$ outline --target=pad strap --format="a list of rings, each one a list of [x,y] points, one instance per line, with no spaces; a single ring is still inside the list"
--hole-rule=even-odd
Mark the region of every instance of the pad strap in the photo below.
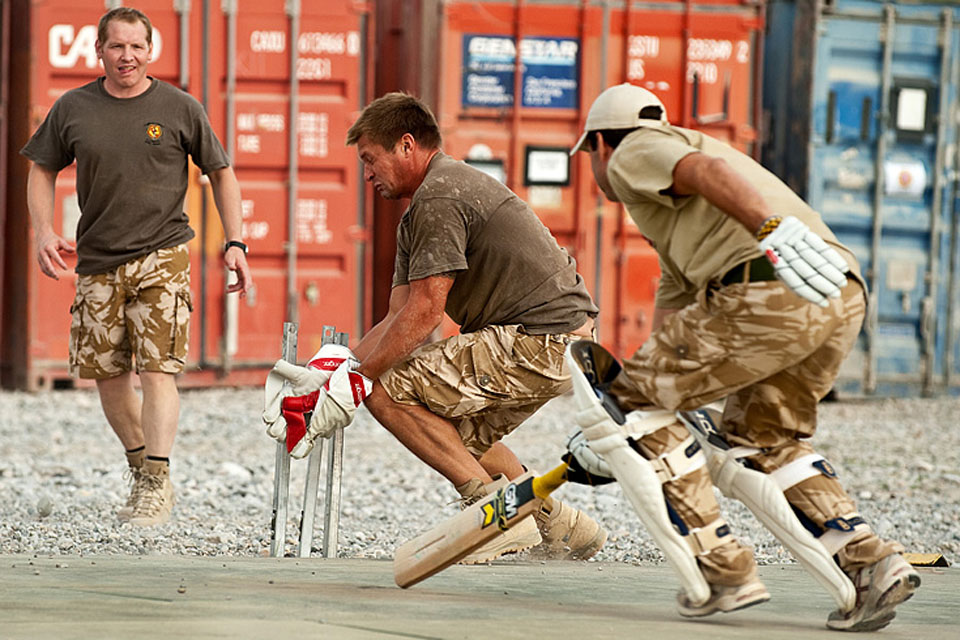
[[[664,410],[635,410],[626,414],[626,421],[622,427],[627,434],[635,439],[639,439],[673,423],[677,422],[677,418],[675,413]]]
[[[730,528],[722,517],[705,526],[694,529],[690,529],[686,536],[684,536],[694,555],[701,556],[709,554],[712,550],[732,540]]]
[[[777,469],[769,474],[782,490],[784,491],[812,477],[822,475],[833,479],[837,475],[832,466],[819,454],[813,453],[801,457]]]
[[[692,435],[675,448],[655,458],[648,460],[655,470],[661,483],[671,482],[706,465],[706,459],[699,444]]]
[[[823,545],[831,556],[835,554],[853,540],[872,530],[859,514],[852,513],[845,516],[834,518],[825,522],[823,534],[818,537],[818,541]]]

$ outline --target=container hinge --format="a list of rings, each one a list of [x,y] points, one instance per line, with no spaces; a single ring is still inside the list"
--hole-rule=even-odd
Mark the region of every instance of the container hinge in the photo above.
[[[182,15],[189,14],[191,9],[191,0],[173,0],[173,5],[174,9],[177,14]]]

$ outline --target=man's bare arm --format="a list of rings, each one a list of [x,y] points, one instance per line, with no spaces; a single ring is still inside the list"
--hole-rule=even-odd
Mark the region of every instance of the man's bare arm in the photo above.
[[[58,280],[57,266],[64,271],[69,268],[60,253],[74,253],[75,249],[63,238],[54,231],[53,226],[55,206],[55,185],[58,172],[33,163],[29,171],[27,185],[27,202],[34,233],[37,259],[42,272],[49,277]]]
[[[422,344],[442,321],[448,293],[454,281],[449,275],[438,275],[413,281],[408,285],[394,288],[391,294],[390,311],[387,317],[372,330],[357,347],[355,353],[362,362],[359,372],[374,380]]]
[[[673,175],[674,182],[671,188],[672,193],[679,196],[697,194],[701,195],[718,208],[744,225],[751,234],[756,232],[767,218],[773,215],[768,204],[758,191],[723,159],[701,153],[691,153],[680,160],[674,168]]]
[[[215,201],[223,227],[226,241],[242,241],[242,211],[241,194],[238,181],[230,166],[208,173]],[[236,283],[228,286],[227,293],[238,291],[244,296],[254,283],[243,250],[233,246],[224,253],[224,262],[228,269],[235,272],[238,279]]]

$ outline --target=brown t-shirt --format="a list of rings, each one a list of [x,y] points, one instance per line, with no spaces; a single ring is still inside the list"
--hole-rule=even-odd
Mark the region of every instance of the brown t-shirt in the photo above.
[[[673,183],[673,171],[677,163],[688,154],[699,152],[723,159],[757,189],[777,215],[797,217],[840,253],[847,262],[853,275],[862,282],[857,262],[852,253],[840,243],[818,214],[778,178],[751,158],[724,143],[702,133],[669,125],[642,126],[622,140],[611,157],[607,171],[611,185],[640,231],[651,241],[658,253],[662,276],[656,296],[657,307],[675,310],[693,302],[697,293],[712,279],[721,277],[731,268],[744,261],[761,256],[757,240],[740,222],[726,214],[700,195],[674,197],[667,192]]]
[[[598,312],[576,268],[576,264],[527,205],[499,181],[438,151],[431,161],[426,176],[414,195],[398,226],[396,259],[393,286],[453,271],[455,279],[447,298],[446,312],[467,334],[487,326],[519,324],[530,334],[562,333],[575,330]]]
[[[197,100],[170,84],[153,79],[149,90],[135,97],[124,99],[113,97],[102,87],[102,78],[63,94],[56,102],[44,121],[20,153],[45,168],[58,171],[77,160],[76,186],[81,213],[77,230],[78,274],[102,273],[155,250],[178,245],[194,237],[183,207],[187,187],[188,153],[205,174],[229,166],[229,159],[212,130],[203,108]]]

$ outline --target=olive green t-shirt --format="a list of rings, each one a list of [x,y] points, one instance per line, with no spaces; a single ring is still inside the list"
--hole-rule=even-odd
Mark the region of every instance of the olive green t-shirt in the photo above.
[[[459,325],[463,333],[474,332],[486,326],[518,324],[530,334],[562,333],[575,330],[598,312],[576,268],[575,260],[563,249],[531,209],[509,189],[492,177],[439,151],[431,160],[425,178],[414,194],[398,226],[396,259],[393,286],[445,273],[453,273],[456,277],[447,297],[446,312]]]
[[[797,217],[840,253],[847,262],[854,276],[862,282],[855,256],[836,239],[818,214],[777,177],[751,158],[722,142],[699,132],[669,125],[653,125],[639,128],[622,140],[611,157],[606,171],[612,187],[642,234],[649,239],[658,253],[661,270],[661,280],[656,296],[656,306],[667,309],[677,309],[693,302],[697,293],[712,279],[719,278],[738,263],[761,256],[757,240],[740,222],[726,214],[699,194],[676,197],[669,194],[675,166],[686,155],[697,152],[724,159],[730,166],[756,188],[777,215]]]
[[[214,134],[200,102],[170,84],[153,79],[147,91],[135,97],[123,99],[111,96],[102,86],[102,78],[65,93],[57,101],[21,153],[39,165],[57,172],[77,161],[76,187],[81,214],[77,230],[78,274],[103,273],[142,255],[186,242],[194,236],[183,206],[187,185],[189,155],[205,174],[229,166],[228,156]]]

